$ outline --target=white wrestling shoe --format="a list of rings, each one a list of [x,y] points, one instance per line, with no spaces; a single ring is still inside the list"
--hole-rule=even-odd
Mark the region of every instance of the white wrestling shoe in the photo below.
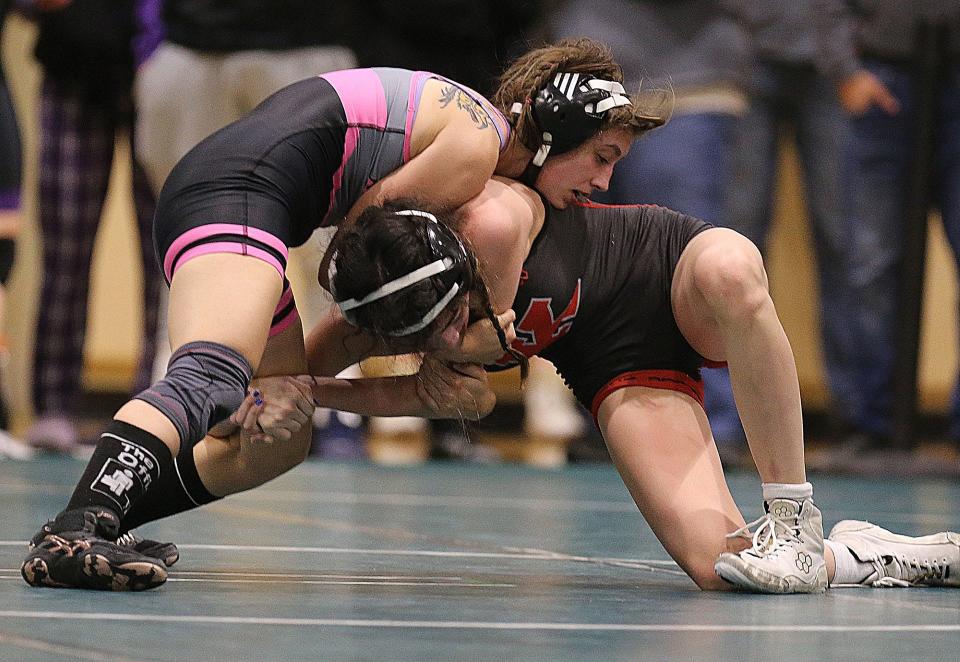
[[[737,553],[722,553],[715,564],[715,570],[720,577],[739,588],[755,592],[783,594],[790,593],[821,593],[827,589],[827,572],[824,557],[824,545],[821,513],[810,499],[775,498],[763,502],[767,513],[762,517],[731,534],[727,538],[742,537],[752,540],[752,547]],[[751,536],[750,529],[755,526],[755,531]]]
[[[877,588],[896,587],[922,587],[937,586],[960,587],[960,533],[944,532],[918,537],[913,537],[896,534],[866,521],[844,520],[835,525],[830,533],[829,539],[846,545],[860,562],[873,564],[875,571],[859,583]]]

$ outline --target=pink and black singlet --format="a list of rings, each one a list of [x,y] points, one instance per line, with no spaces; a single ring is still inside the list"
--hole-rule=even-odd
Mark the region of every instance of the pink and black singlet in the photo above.
[[[508,123],[490,103],[470,89],[431,73],[388,68],[337,71],[294,83],[266,99],[248,115],[214,133],[191,150],[173,169],[160,194],[154,228],[156,251],[168,283],[178,267],[194,257],[216,251],[252,255],[274,266],[283,276],[289,248],[304,244],[316,228],[338,224],[365,190],[410,160],[410,134],[426,81],[434,77],[462,90],[478,103],[500,135],[502,150],[508,139]],[[296,319],[296,310],[287,281],[275,315],[270,335],[276,334]]]

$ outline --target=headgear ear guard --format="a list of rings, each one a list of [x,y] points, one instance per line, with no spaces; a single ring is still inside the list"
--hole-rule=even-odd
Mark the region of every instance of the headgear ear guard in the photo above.
[[[549,153],[556,155],[572,150],[600,131],[604,113],[613,108],[632,104],[620,82],[600,79],[588,74],[558,73],[540,89],[533,100],[532,117],[541,139],[541,145],[520,179],[531,187]],[[514,103],[511,111],[517,116],[522,110],[522,104]]]
[[[328,273],[331,292],[345,319],[355,326],[361,326],[355,316],[350,311],[385,297],[434,276],[438,276],[446,292],[438,301],[418,322],[402,328],[386,332],[390,336],[398,337],[410,335],[427,327],[460,291],[467,290],[472,286],[475,264],[472,254],[468,252],[460,239],[431,213],[412,209],[394,212],[398,216],[417,216],[425,219],[424,237],[431,256],[429,263],[402,276],[387,282],[361,298],[339,299],[334,287],[337,253],[331,258]]]

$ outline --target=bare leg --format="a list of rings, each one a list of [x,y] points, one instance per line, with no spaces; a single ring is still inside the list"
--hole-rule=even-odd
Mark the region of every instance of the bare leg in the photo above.
[[[805,483],[801,404],[797,373],[792,351],[768,292],[768,283],[759,252],[749,240],[730,230],[718,228],[706,231],[694,238],[683,252],[674,275],[671,295],[674,314],[680,330],[694,349],[706,358],[728,362],[735,397],[751,451],[763,483]]]
[[[703,407],[689,397],[674,391],[638,387],[631,387],[614,391],[601,405],[598,418],[608,448],[621,476],[643,515],[669,554],[702,590],[719,590],[732,588],[714,572],[714,562],[721,552],[728,551],[726,534],[744,525],[744,520],[729,492]]]
[[[798,379],[792,351],[769,295],[767,278],[759,252],[750,241],[733,231],[719,228],[705,231],[692,240],[681,255],[672,283],[672,302],[675,319],[686,340],[704,357],[728,362],[734,394],[750,449],[763,482],[763,495],[767,512],[757,525],[766,542],[759,544],[756,540],[749,552],[721,554],[714,568],[724,579],[749,590],[770,593],[819,593],[827,589],[830,574],[824,547],[821,514],[812,501],[812,486],[806,482],[801,407]]]
[[[265,347],[271,319],[281,291],[281,278],[272,266],[257,259],[235,254],[210,254],[193,259],[182,266],[174,276],[170,291],[168,321],[171,348],[175,351],[184,344],[195,341],[205,341],[219,343],[240,352],[256,371]],[[114,419],[135,425],[161,439],[170,449],[174,458],[179,451],[179,434],[171,421],[155,407],[141,400],[131,400],[117,412]]]

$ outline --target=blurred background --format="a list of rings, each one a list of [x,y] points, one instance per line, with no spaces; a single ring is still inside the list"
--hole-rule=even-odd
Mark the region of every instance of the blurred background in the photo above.
[[[804,6],[800,20],[814,31],[818,3],[771,2],[767,15],[749,15],[768,3],[672,2],[464,2],[435,1],[326,3],[343,21],[335,36],[327,26],[317,26],[318,39],[350,50],[358,64],[427,68],[488,92],[499,67],[528,44],[547,38],[579,34],[582,28],[610,41],[631,82],[637,80],[675,94],[674,123],[696,113],[719,113],[729,119],[730,149],[735,149],[735,124],[747,117],[755,92],[753,84],[756,62],[780,57],[764,49],[763,30]],[[797,146],[800,123],[790,114],[775,130],[776,151],[769,230],[763,247],[774,300],[797,359],[812,460],[837,468],[842,463],[831,453],[846,445],[895,458],[904,471],[902,451],[909,451],[917,472],[957,474],[960,463],[956,438],[950,432],[951,399],[957,376],[957,271],[936,203],[928,206],[929,230],[921,265],[900,265],[899,274],[922,268],[923,284],[916,394],[918,411],[909,448],[889,446],[890,432],[861,431],[837,414],[839,394],[830,386],[824,348],[819,255],[815,247],[809,188],[803,170],[826,166],[837,154],[817,153],[803,161]],[[552,467],[569,461],[605,461],[588,419],[576,411],[549,367],[540,366],[525,393],[519,391],[515,374],[494,376],[500,402],[491,419],[477,428],[457,422],[438,431],[418,422],[355,421],[347,426],[356,432],[330,457],[369,458],[385,462],[419,462],[431,455],[481,461],[524,461]],[[75,412],[61,412],[74,420],[78,450],[126,397],[136,381],[144,332],[143,273],[135,215],[128,127],[118,132],[109,189],[96,237],[89,279],[88,316],[82,342],[82,386]],[[2,58],[21,133],[22,151],[21,227],[16,240],[16,259],[7,290],[4,329],[8,354],[3,378],[10,412],[9,429],[15,437],[29,437],[39,417],[33,391],[34,350],[44,271],[38,212],[38,183],[43,175],[39,154],[42,135],[39,110],[44,69],[34,54],[39,24],[27,13],[9,12],[3,29]],[[857,28],[843,34],[827,23],[808,39],[809,54],[780,53],[792,68],[807,69],[831,82],[827,92],[809,92],[819,105],[837,102],[826,97],[847,76],[867,66],[860,60],[843,67],[825,60],[823,40],[852,38],[852,57],[870,55],[857,45]],[[734,40],[743,47],[729,80],[689,82],[688,70],[698,64],[687,55],[697,42],[717,40],[711,62],[730,54],[711,18],[718,14],[738,31]],[[730,167],[722,191],[729,196],[742,189]],[[733,439],[724,451],[729,463],[744,462]],[[838,3],[857,21],[859,6],[884,3]],[[637,202],[672,203],[640,192]],[[747,151],[764,149],[747,134]],[[697,161],[679,167],[694,178]],[[531,420],[531,407],[540,407],[540,423]],[[551,428],[543,419],[569,421]],[[894,245],[902,240],[895,234],[886,238]],[[49,272],[48,278],[77,277]],[[189,93],[176,101],[191,104]],[[318,430],[330,423],[318,418]],[[650,32],[663,38],[651,43]]]

